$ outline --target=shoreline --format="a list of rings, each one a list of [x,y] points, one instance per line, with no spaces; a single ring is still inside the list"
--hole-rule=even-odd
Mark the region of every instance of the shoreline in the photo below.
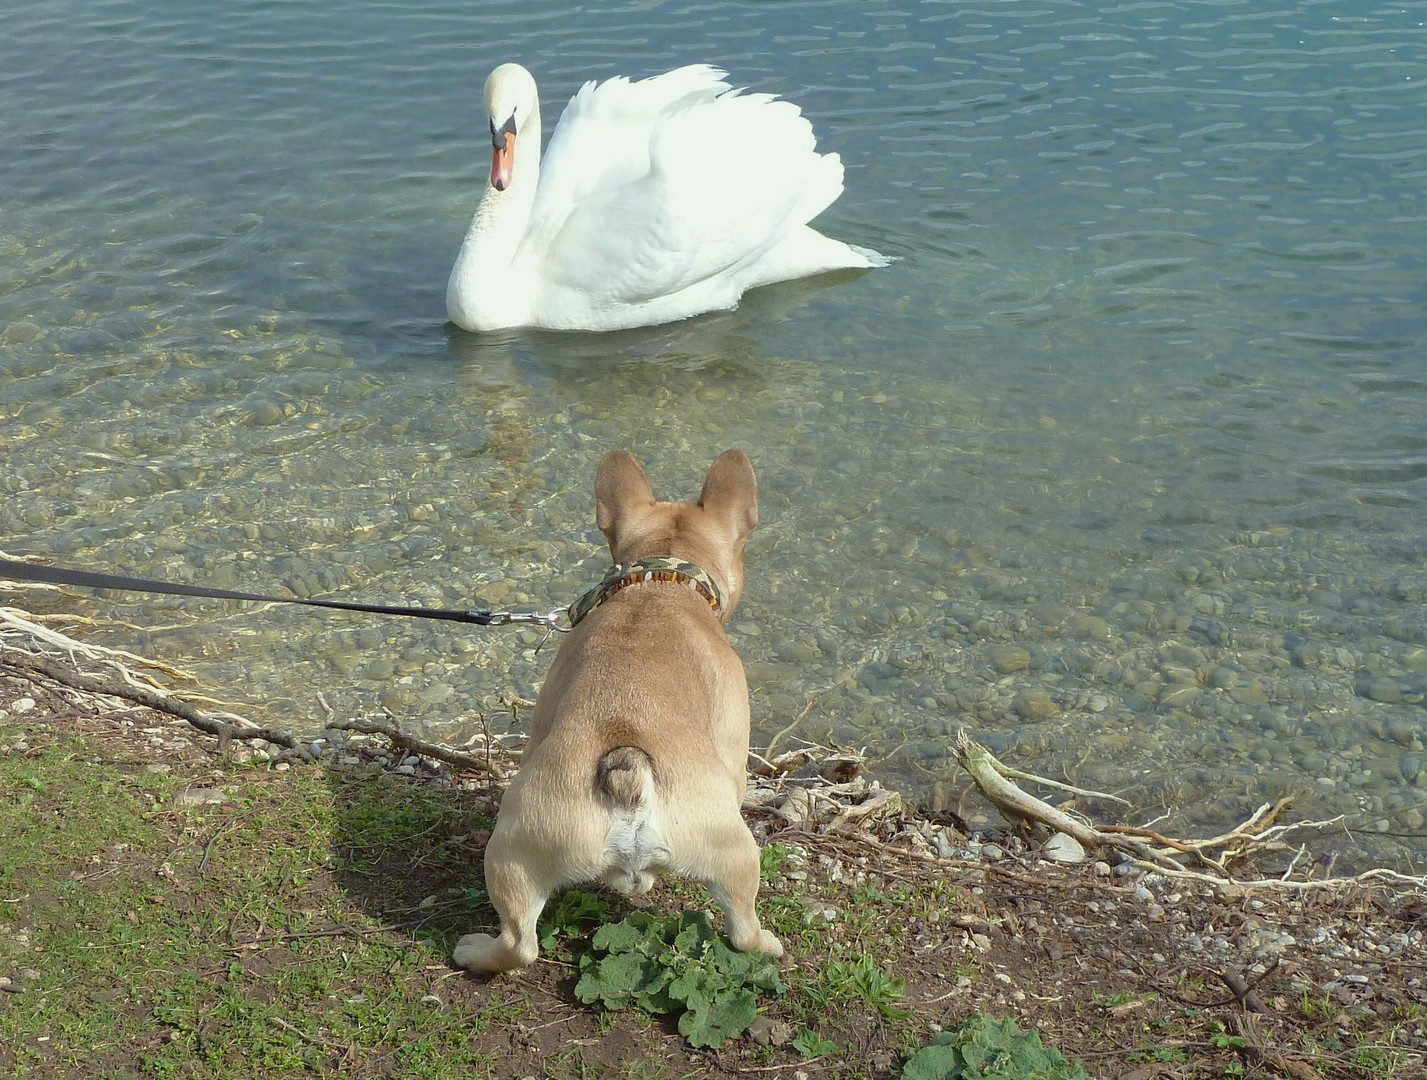
[[[198,846],[217,845],[248,798],[303,801],[333,790],[359,801],[375,789],[439,803],[470,825],[419,865],[396,863],[377,874],[382,901],[370,906],[362,939],[421,954],[424,977],[492,1023],[482,1004],[538,992],[572,1013],[562,1027],[614,1027],[643,1052],[716,1075],[795,1075],[834,1063],[808,1062],[783,1036],[801,1028],[837,1047],[836,1076],[896,1076],[913,1048],[979,1012],[1012,1017],[1098,1076],[1223,1076],[1225,1062],[1264,1065],[1272,1076],[1408,1076],[1420,1074],[1427,1037],[1427,895],[1417,889],[1356,886],[1309,894],[1226,895],[1224,890],[1096,857],[1068,865],[1038,860],[1010,829],[967,837],[950,821],[919,817],[847,759],[806,761],[801,771],[820,775],[815,788],[782,781],[756,782],[746,811],[761,842],[778,856],[759,903],[790,947],[788,999],[764,1003],[768,1023],[717,1052],[691,1050],[666,1030],[627,1012],[602,1013],[574,1002],[560,948],[528,976],[483,981],[449,969],[447,940],[481,915],[426,919],[451,904],[465,911],[479,891],[479,852],[506,766],[487,754],[483,768],[467,768],[391,745],[382,733],[352,731],[314,757],[311,744],[269,754],[197,729],[187,720],[57,683],[18,668],[0,651],[0,774],[9,792],[56,754],[164,790],[146,812],[180,814]],[[888,1014],[860,1000],[820,1015],[798,996],[824,993],[833,964],[852,956],[874,959],[900,994]],[[0,928],[1,1027],[19,1019],[15,1007],[39,986],[71,977],[48,968],[32,931],[24,948]],[[340,880],[364,855],[328,837],[315,910],[337,913],[351,906]],[[698,889],[666,881],[649,896],[649,909],[664,914],[707,902]],[[189,902],[218,902],[177,870],[156,884]],[[393,904],[390,897],[431,872],[440,865],[427,897]],[[36,926],[35,897],[5,896],[16,923]],[[383,839],[397,851],[413,846],[409,820]],[[272,855],[259,839],[238,854],[259,863]],[[574,1040],[558,1045],[588,1066],[596,1059]],[[64,855],[36,850],[32,857],[63,872]],[[543,1039],[519,1033],[519,1022],[506,1034],[537,1048]],[[1159,1053],[1178,1071],[1150,1072]],[[126,1060],[128,1036],[117,1034],[116,1058]],[[594,929],[586,926],[567,940],[572,950]],[[506,1064],[526,1068],[514,1049]]]

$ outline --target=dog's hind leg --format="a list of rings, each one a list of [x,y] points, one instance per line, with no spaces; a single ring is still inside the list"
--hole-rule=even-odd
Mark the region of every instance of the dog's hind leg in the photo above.
[[[727,935],[732,945],[740,951],[760,951],[780,958],[784,948],[774,935],[762,928],[756,910],[756,897],[760,880],[760,863],[757,843],[740,817],[735,822],[711,828],[708,833],[709,845],[701,865],[690,874],[706,884],[725,913]]]
[[[500,919],[501,927],[499,937],[474,932],[459,939],[452,954],[453,963],[472,972],[491,973],[518,969],[532,963],[538,956],[537,922],[552,889],[532,881],[526,866],[518,861],[503,859],[488,847],[485,866],[487,892]],[[492,837],[491,846],[496,846],[496,838]]]

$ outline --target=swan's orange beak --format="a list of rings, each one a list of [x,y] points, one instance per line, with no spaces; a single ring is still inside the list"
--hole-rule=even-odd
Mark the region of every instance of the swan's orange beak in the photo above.
[[[511,182],[515,144],[515,132],[505,131],[500,142],[494,145],[490,181],[492,187],[499,191],[505,191]]]

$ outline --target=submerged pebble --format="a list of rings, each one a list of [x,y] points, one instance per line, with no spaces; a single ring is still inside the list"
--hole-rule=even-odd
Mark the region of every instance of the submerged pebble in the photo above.
[[[993,645],[988,650],[988,658],[995,669],[998,673],[1006,674],[1025,669],[1030,665],[1030,653],[1025,648],[1015,645]]]
[[[1034,690],[1018,694],[1012,699],[1010,707],[1015,714],[1029,720],[1041,720],[1050,718],[1059,714],[1059,707],[1046,691]]]
[[[1067,632],[1073,637],[1080,639],[1105,639],[1111,637],[1111,630],[1107,621],[1100,617],[1091,615],[1077,614],[1069,617],[1065,624]]]

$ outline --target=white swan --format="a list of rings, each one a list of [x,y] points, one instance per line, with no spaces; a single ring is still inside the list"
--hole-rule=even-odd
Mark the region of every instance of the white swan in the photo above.
[[[539,101],[535,80],[525,68],[510,62],[494,69],[484,87],[494,153],[490,180],[448,279],[447,308],[451,322],[473,332],[516,327],[605,330],[657,324],[735,306],[743,291],[765,284],[834,270],[886,265],[884,256],[825,237],[806,224],[837,198],[843,188],[843,166],[836,154],[818,154],[811,126],[795,104],[761,93],[744,94],[728,85],[723,71],[708,65],[687,66],[634,83],[623,77],[585,84],[564,109],[542,163]]]

